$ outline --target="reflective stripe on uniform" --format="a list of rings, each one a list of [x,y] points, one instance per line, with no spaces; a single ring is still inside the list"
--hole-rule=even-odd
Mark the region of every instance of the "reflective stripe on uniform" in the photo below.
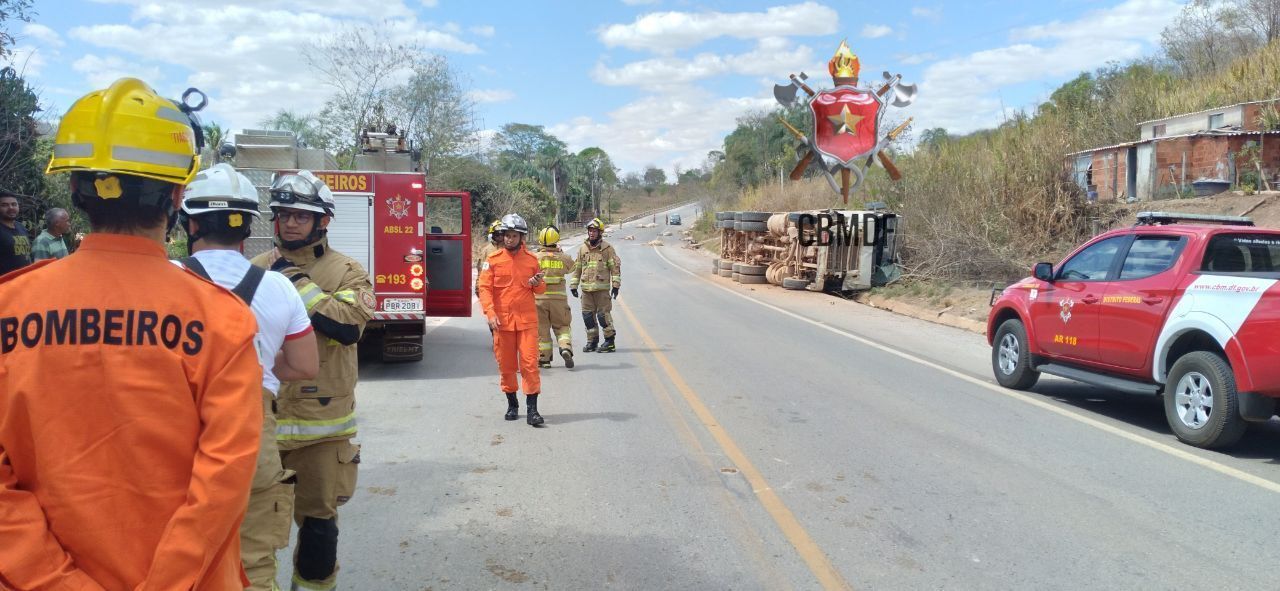
[[[547,340],[540,340],[539,345],[539,351],[549,351],[553,349],[551,341]]]
[[[612,286],[608,283],[598,282],[588,282],[580,284],[583,291],[601,291],[609,289]]]
[[[544,282],[549,285],[558,284],[562,283],[562,276],[550,276],[548,277],[544,277]]]
[[[544,295],[548,296],[553,295],[561,295],[561,296],[566,294],[566,292],[562,291],[554,291],[549,289],[544,292],[544,293],[539,295]]]
[[[308,312],[311,312],[314,307],[327,296],[319,286],[313,283],[308,283],[298,290],[300,296]]]
[[[356,300],[356,294],[354,290],[341,290],[333,293],[331,296],[345,303],[354,305]]]
[[[297,574],[294,574],[291,581],[291,591],[332,591],[337,588],[336,581],[330,585],[319,584],[310,582],[300,578]]]
[[[126,146],[112,146],[112,157],[117,160],[143,163],[161,166],[168,166],[181,169],[190,168],[193,160],[193,156]]]
[[[356,416],[352,413],[338,419],[320,420],[306,420],[281,418],[277,420],[277,440],[284,441],[291,441],[314,440],[356,434]]]

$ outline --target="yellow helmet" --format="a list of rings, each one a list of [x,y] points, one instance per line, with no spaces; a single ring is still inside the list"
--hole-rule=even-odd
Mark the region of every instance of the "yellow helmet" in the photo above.
[[[62,118],[56,134],[51,159],[45,173],[88,171],[127,174],[182,185],[190,183],[199,169],[198,130],[185,109],[160,96],[142,81],[134,78],[121,78],[106,89],[92,92],[77,100]]]
[[[594,228],[603,231],[605,226],[603,221],[597,217],[588,222],[586,226],[587,229],[591,229]]]
[[[538,241],[540,245],[549,247],[557,244],[560,238],[560,234],[557,228],[553,225],[544,228],[538,232]]]
[[[487,236],[490,241],[497,241],[496,233],[501,225],[501,220],[494,220],[488,227],[487,232]]]

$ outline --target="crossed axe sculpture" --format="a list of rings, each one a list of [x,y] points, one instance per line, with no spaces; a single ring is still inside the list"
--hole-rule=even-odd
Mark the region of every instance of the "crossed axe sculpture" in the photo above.
[[[877,96],[883,96],[892,89],[894,94],[891,104],[896,107],[906,107],[914,101],[917,90],[916,84],[901,84],[901,76],[884,72],[885,84],[876,92]],[[798,91],[803,90],[810,98],[817,94],[803,82],[808,76],[802,71],[799,76],[790,75],[791,84],[775,85],[774,90],[775,99],[782,105],[789,107],[795,103]],[[813,160],[817,152],[816,145],[801,132],[780,117],[778,118],[784,125],[808,150],[790,173],[792,181],[800,179]],[[835,180],[824,164],[819,166],[834,191],[840,193],[846,202],[848,198],[851,172],[848,168],[841,168],[842,177],[840,187],[837,187]],[[877,149],[875,156],[893,180],[900,180],[902,176],[887,153],[881,149]],[[896,138],[912,120],[908,120],[890,132],[880,144],[882,146]]]

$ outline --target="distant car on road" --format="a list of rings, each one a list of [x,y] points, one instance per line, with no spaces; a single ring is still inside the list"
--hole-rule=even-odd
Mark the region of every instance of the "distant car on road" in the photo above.
[[[672,214],[668,216],[668,225],[681,225],[681,218],[679,214]]]
[[[1135,226],[1102,233],[1079,247],[1057,266],[1046,262],[1036,263],[1032,276],[1004,289],[989,313],[987,332],[995,377],[1002,386],[1021,390],[1033,387],[1042,372],[1114,390],[1162,396],[1166,417],[1173,432],[1185,443],[1203,448],[1226,447],[1240,440],[1248,421],[1267,422],[1276,412],[1280,389],[1280,348],[1275,345],[1280,322],[1280,230],[1255,228],[1249,218],[1142,212]]]

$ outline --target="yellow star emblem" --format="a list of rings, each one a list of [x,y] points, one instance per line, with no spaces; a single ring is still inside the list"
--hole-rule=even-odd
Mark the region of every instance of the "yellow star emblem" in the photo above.
[[[864,117],[856,115],[851,113],[847,105],[843,105],[841,113],[827,117],[835,129],[835,134],[847,133],[856,137],[856,126]]]

